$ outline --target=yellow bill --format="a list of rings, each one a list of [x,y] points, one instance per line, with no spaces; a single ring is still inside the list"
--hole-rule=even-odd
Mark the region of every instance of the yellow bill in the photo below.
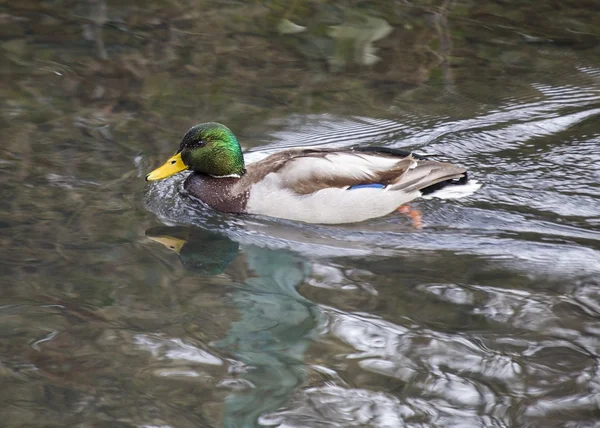
[[[172,250],[178,254],[180,254],[182,247],[186,244],[186,240],[176,238],[171,236],[162,235],[160,236],[146,236],[151,240],[155,242],[159,243]]]
[[[146,177],[146,181],[152,181],[164,179],[169,177],[177,173],[187,169],[187,166],[183,163],[180,152],[166,161],[163,165],[149,173]]]

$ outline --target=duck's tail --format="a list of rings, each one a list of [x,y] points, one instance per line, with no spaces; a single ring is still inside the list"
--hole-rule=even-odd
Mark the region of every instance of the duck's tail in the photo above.
[[[447,198],[454,198],[463,197],[473,193],[481,186],[476,181],[470,180],[466,169],[449,163],[426,160],[418,160],[415,166],[408,170],[397,184],[389,188],[389,190],[401,190],[405,192],[420,191],[423,196]]]

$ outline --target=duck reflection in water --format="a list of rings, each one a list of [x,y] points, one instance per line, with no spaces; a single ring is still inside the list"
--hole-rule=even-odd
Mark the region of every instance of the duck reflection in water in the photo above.
[[[230,295],[230,302],[240,313],[240,319],[231,323],[231,327],[226,336],[212,345],[242,362],[249,369],[240,375],[240,379],[253,387],[235,391],[226,398],[224,414],[224,427],[252,427],[259,426],[258,420],[261,415],[274,411],[283,406],[291,395],[305,380],[304,355],[311,342],[317,335],[324,318],[317,306],[299,294],[296,290],[310,273],[310,264],[294,253],[282,250],[273,250],[252,245],[240,247],[238,243],[222,235],[197,229],[160,227],[148,230],[146,234],[149,238],[164,245],[177,253],[186,270],[203,275],[216,275],[224,272],[237,257],[243,257],[249,274]]]

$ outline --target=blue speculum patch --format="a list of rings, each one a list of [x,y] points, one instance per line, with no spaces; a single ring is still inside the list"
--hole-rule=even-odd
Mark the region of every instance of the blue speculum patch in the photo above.
[[[348,190],[351,190],[363,188],[378,188],[382,189],[386,187],[385,185],[377,183],[373,183],[375,184],[366,184],[354,185],[349,187]]]

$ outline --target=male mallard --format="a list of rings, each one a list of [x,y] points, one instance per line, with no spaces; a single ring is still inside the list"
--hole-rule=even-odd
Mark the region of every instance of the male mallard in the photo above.
[[[231,130],[222,124],[210,122],[192,127],[184,136],[176,153],[161,166],[146,176],[147,181],[160,180],[187,169],[194,171],[186,179],[184,187],[189,194],[221,212],[257,214],[311,223],[334,224],[358,222],[386,215],[424,194],[430,193],[448,184],[460,185],[468,182],[466,169],[447,163],[433,161],[404,151],[385,148],[363,147],[336,149],[297,148],[280,151],[246,167],[240,145]]]

